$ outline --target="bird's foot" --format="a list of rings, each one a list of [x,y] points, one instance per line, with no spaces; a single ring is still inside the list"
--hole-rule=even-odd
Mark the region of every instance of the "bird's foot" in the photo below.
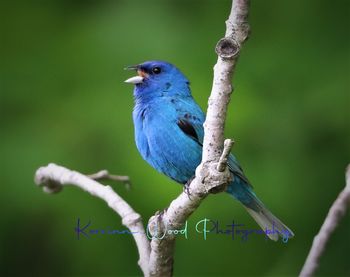
[[[191,177],[184,185],[183,190],[188,196],[191,201],[191,196],[190,198],[191,194],[190,189],[190,185],[193,180],[195,177],[196,176]]]

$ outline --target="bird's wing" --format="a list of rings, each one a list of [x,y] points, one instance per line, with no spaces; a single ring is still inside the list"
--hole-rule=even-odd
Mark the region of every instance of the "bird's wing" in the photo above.
[[[203,145],[204,131],[203,124],[205,120],[205,115],[197,104],[193,101],[182,101],[180,99],[177,106],[178,118],[177,124],[180,129],[187,135],[194,140],[201,146]],[[228,161],[228,165],[231,172],[238,176],[249,186],[252,186],[244,173],[236,158],[233,154],[230,154]]]
[[[177,99],[176,104],[175,102],[176,107],[177,117],[177,125],[183,132],[202,146],[204,136],[204,132],[203,125],[205,119],[205,115],[201,109],[194,101],[192,98],[187,98],[185,99]]]

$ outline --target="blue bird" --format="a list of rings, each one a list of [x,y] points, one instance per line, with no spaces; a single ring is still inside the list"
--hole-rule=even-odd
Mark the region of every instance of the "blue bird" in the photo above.
[[[125,69],[136,70],[138,75],[125,81],[135,85],[134,92],[134,99],[135,103],[133,115],[136,145],[141,155],[152,167],[179,183],[184,185],[194,177],[196,167],[200,164],[202,155],[202,146],[204,134],[203,125],[206,116],[192,97],[188,79],[172,64],[162,61],[149,61],[138,65],[128,67]],[[227,192],[240,202],[266,233],[271,240],[278,240],[279,235],[286,238],[294,236],[293,232],[271,213],[259,199],[254,192],[252,187],[235,157],[231,154],[228,161],[229,168],[235,179],[228,185]]]

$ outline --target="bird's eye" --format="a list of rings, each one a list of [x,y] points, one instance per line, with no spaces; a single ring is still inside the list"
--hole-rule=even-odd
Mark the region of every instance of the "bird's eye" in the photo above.
[[[152,67],[152,71],[154,74],[158,74],[162,72],[161,71],[160,67],[154,67],[153,69]]]

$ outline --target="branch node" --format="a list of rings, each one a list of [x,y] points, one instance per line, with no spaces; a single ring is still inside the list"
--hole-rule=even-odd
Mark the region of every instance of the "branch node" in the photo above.
[[[131,213],[127,215],[125,215],[122,219],[122,224],[125,226],[130,226],[134,225],[139,222],[141,221],[141,216],[137,213]]]
[[[207,194],[211,193],[214,194],[225,191],[227,187],[228,184],[232,181],[232,177],[233,177],[229,170],[227,166],[225,166],[223,171],[221,172],[217,170],[218,164],[218,163],[213,162],[206,164],[203,168],[203,170],[205,170],[211,174],[207,174],[204,178],[204,182],[205,190]]]
[[[216,46],[215,50],[218,56],[219,56],[223,59],[233,59],[238,55],[240,50],[240,46],[238,42],[234,39],[229,37],[225,37],[221,39],[220,39]]]

